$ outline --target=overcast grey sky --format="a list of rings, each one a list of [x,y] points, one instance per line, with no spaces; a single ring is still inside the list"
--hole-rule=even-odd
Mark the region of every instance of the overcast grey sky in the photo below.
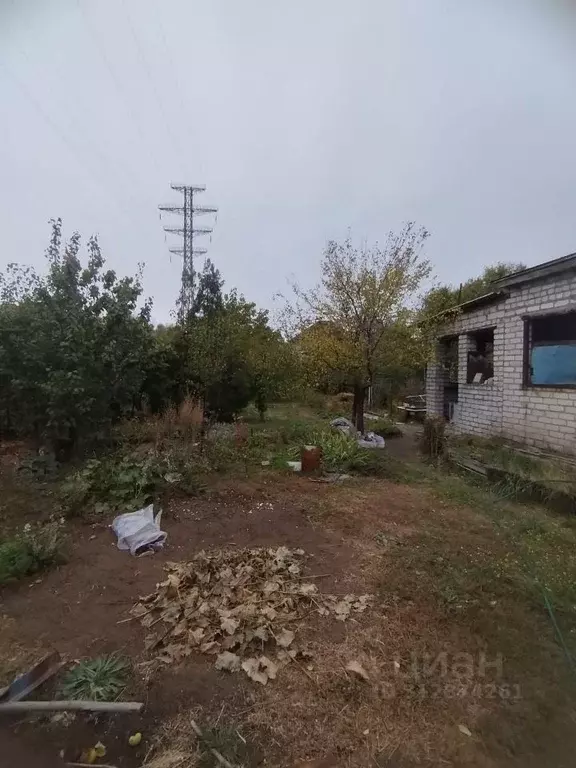
[[[98,233],[109,265],[121,273],[134,273],[138,262],[145,262],[145,289],[154,299],[154,319],[166,322],[177,295],[180,272],[177,256],[170,259],[156,205],[178,199],[169,182],[206,183],[205,202],[221,209],[209,251],[229,286],[267,307],[292,273],[305,285],[316,280],[324,242],[347,234],[374,241],[411,218],[431,230],[426,251],[442,281],[460,282],[497,260],[545,261],[576,250],[576,23],[568,3],[545,0],[313,0],[27,0],[0,0],[0,270],[11,260],[42,267],[50,217],[62,216],[66,232]]]

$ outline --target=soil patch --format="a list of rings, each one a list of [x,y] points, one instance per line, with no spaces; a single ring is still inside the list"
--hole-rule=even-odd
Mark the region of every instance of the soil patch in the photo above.
[[[0,754],[0,766],[17,763],[43,768],[63,749],[68,760],[100,739],[109,749],[106,761],[121,768],[137,768],[148,754],[176,748],[188,756],[183,768],[197,766],[197,742],[187,723],[193,715],[204,727],[228,729],[256,746],[249,765],[294,766],[297,762],[353,768],[372,766],[438,766],[561,768],[572,764],[574,700],[567,682],[567,671],[549,622],[497,570],[508,550],[489,517],[440,500],[425,490],[365,479],[327,485],[300,477],[266,472],[245,480],[222,479],[209,498],[172,500],[162,523],[169,536],[166,551],[137,560],[117,550],[111,532],[103,526],[75,526],[73,558],[67,564],[32,581],[4,591],[0,611],[14,640],[11,667],[21,668],[38,647],[54,647],[72,659],[120,649],[138,663],[144,660],[144,631],[137,621],[125,621],[138,597],[153,592],[167,561],[185,561],[201,549],[287,545],[308,552],[307,574],[324,575],[316,582],[323,593],[376,593],[375,605],[345,623],[312,614],[299,624],[298,635],[312,654],[308,662],[289,665],[264,687],[250,682],[242,675],[216,671],[210,657],[192,656],[151,676],[137,675],[125,698],[142,698],[147,704],[142,718],[78,718],[70,725],[0,722],[0,737],[7,746]],[[132,751],[126,737],[136,729],[144,733],[143,745]],[[481,672],[482,654],[491,662],[502,653],[502,673],[498,664]],[[367,673],[365,678],[345,669],[354,661]],[[18,753],[32,746],[31,755]]]

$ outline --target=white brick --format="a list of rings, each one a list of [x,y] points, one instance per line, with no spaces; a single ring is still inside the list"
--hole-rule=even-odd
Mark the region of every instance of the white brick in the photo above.
[[[567,450],[576,453],[576,389],[523,388],[524,342],[524,330],[523,315],[539,312],[546,313],[557,308],[576,308],[576,274],[572,273],[559,278],[552,276],[540,281],[512,288],[510,297],[506,301],[459,316],[452,324],[446,324],[445,333],[460,333],[459,355],[460,398],[452,428],[456,431],[478,434],[501,434],[536,445]],[[471,342],[465,334],[487,326],[495,326],[494,384],[485,387],[466,384],[467,353]],[[432,412],[442,412],[443,392],[440,379],[427,375],[428,408]]]

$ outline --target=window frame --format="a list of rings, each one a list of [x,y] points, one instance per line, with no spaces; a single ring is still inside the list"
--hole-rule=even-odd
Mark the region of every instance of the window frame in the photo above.
[[[570,314],[576,314],[576,308],[572,306],[568,308],[551,311],[543,313],[537,313],[523,316],[523,372],[522,385],[524,389],[565,389],[576,390],[576,383],[542,384],[532,383],[531,378],[530,353],[533,346],[531,342],[532,328],[533,321]],[[563,342],[556,342],[557,346]],[[562,343],[571,344],[570,342],[564,342]],[[576,346],[576,339],[573,345]]]
[[[496,325],[492,325],[488,326],[482,326],[475,329],[462,332],[462,335],[466,336],[468,344],[470,337],[491,334],[492,338],[490,342],[492,345],[492,376],[487,378],[484,382],[475,383],[469,380],[469,372],[471,351],[467,351],[466,356],[466,386],[484,387],[487,381],[493,381],[495,377],[494,362],[495,340]]]

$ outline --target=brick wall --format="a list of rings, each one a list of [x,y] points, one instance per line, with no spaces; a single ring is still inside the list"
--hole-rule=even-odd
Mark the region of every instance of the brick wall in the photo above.
[[[456,431],[480,435],[499,435],[540,447],[576,454],[576,389],[564,388],[523,387],[524,316],[545,314],[555,310],[576,309],[576,273],[567,273],[561,276],[551,277],[509,288],[510,295],[506,300],[460,315],[454,322],[442,328],[442,334],[459,334],[458,404],[455,409],[452,425]],[[494,326],[494,380],[487,384],[466,384],[467,356],[470,343],[467,333]],[[442,414],[441,367],[435,362],[429,366],[427,373],[427,406],[429,414]]]

